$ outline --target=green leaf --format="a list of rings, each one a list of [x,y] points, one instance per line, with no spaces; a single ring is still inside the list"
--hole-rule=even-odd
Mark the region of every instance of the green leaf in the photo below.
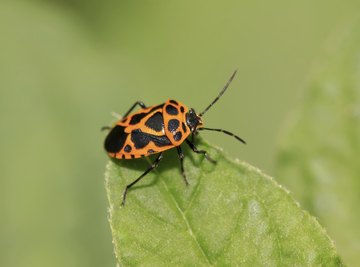
[[[277,163],[277,173],[280,181],[293,191],[295,196],[310,213],[318,217],[320,221],[328,230],[330,235],[334,238],[338,249],[347,264],[357,266],[360,261],[360,211],[359,207],[360,199],[360,82],[360,23],[356,24],[337,32],[336,38],[332,39],[329,45],[330,49],[327,62],[316,74],[313,80],[308,87],[298,109],[290,119],[290,124],[282,139],[281,148]]]
[[[316,220],[306,212],[302,211],[289,194],[270,177],[248,164],[227,158],[220,151],[201,141],[199,148],[206,150],[218,161],[215,165],[186,149],[185,168],[190,185],[186,187],[179,171],[179,161],[175,152],[168,151],[158,169],[148,175],[133,189],[129,191],[126,206],[121,207],[122,195],[125,185],[137,178],[149,164],[142,159],[130,161],[109,161],[106,173],[106,185],[110,207],[110,221],[116,257],[121,266],[233,266],[237,265],[248,266],[312,266],[316,265],[331,266],[342,266],[341,260],[337,254],[332,242]]]

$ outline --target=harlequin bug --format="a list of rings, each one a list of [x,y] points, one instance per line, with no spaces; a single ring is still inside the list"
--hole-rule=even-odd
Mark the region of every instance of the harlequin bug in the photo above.
[[[219,94],[203,112],[197,114],[193,108],[189,108],[180,102],[173,100],[169,100],[162,104],[154,106],[148,107],[141,101],[137,101],[133,105],[125,114],[122,119],[117,122],[114,127],[104,127],[102,128],[110,130],[105,140],[104,147],[110,157],[118,159],[131,159],[145,157],[154,154],[159,154],[149,168],[139,177],[131,183],[127,185],[123,193],[122,205],[125,205],[126,198],[128,190],[152,170],[156,168],[163,157],[163,152],[172,148],[176,148],[180,161],[181,172],[186,186],[188,183],[184,170],[183,161],[184,155],[180,146],[184,142],[196,153],[203,154],[206,159],[213,163],[217,163],[203,150],[198,150],[193,142],[195,134],[201,130],[218,131],[234,137],[239,141],[245,144],[245,141],[238,136],[226,130],[214,128],[207,128],[203,127],[202,117],[219,99],[224,93],[233,79],[237,71],[235,71]],[[142,108],[137,112],[130,114],[137,105]],[[187,139],[191,135],[191,140]]]

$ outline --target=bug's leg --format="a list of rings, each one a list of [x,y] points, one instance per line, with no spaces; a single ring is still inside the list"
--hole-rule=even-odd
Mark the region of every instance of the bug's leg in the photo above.
[[[103,126],[102,128],[101,126],[101,131],[107,130],[111,130],[113,128],[109,126]]]
[[[123,118],[127,117],[136,106],[138,105],[143,109],[147,108],[145,104],[141,101],[136,101],[131,107],[123,116]]]
[[[120,120],[124,117],[118,113],[114,112],[111,112],[111,114],[115,119]]]
[[[182,151],[181,146],[176,147],[177,149],[178,155],[180,160],[181,168],[181,173],[183,177],[184,181],[186,185],[189,185],[189,183],[186,177],[186,175],[184,169],[183,158],[184,160],[184,155]]]
[[[211,158],[206,151],[202,150],[198,150],[194,144],[190,141],[187,139],[185,139],[186,142],[194,152],[199,154],[203,154],[207,160],[213,163],[216,163],[216,161]]]
[[[122,118],[123,118],[127,117],[130,113],[136,106],[137,105],[138,105],[143,109],[147,108],[145,104],[141,101],[136,101],[126,113],[122,116],[114,112],[111,114],[119,120]],[[101,126],[101,131],[107,130],[111,130],[113,128],[109,126],[103,126],[102,128]]]
[[[155,160],[149,168],[139,177],[131,183],[127,185],[123,193],[123,195],[122,206],[126,205],[125,204],[127,193],[130,188],[138,182],[147,174],[151,171],[158,166],[158,164],[161,160],[163,157],[163,153],[160,153],[160,154]]]

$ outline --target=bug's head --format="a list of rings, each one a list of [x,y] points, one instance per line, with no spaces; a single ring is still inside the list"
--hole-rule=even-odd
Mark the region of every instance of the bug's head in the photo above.
[[[201,127],[203,124],[201,117],[197,115],[194,109],[192,107],[186,114],[186,123],[192,132],[196,132],[197,128]]]
[[[194,136],[198,130],[204,130],[221,132],[228,135],[232,136],[238,140],[239,141],[245,144],[244,140],[238,136],[226,130],[221,129],[209,128],[203,127],[202,116],[217,102],[227,89],[236,74],[237,71],[234,71],[234,72],[224,87],[220,92],[218,96],[205,108],[205,110],[198,114],[196,114],[195,110],[191,108],[186,114],[186,122],[192,133],[193,138]]]

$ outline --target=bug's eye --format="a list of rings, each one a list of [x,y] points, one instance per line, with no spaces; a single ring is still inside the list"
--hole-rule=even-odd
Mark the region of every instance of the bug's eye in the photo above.
[[[197,117],[196,111],[192,108],[190,110],[192,116],[195,118]]]

